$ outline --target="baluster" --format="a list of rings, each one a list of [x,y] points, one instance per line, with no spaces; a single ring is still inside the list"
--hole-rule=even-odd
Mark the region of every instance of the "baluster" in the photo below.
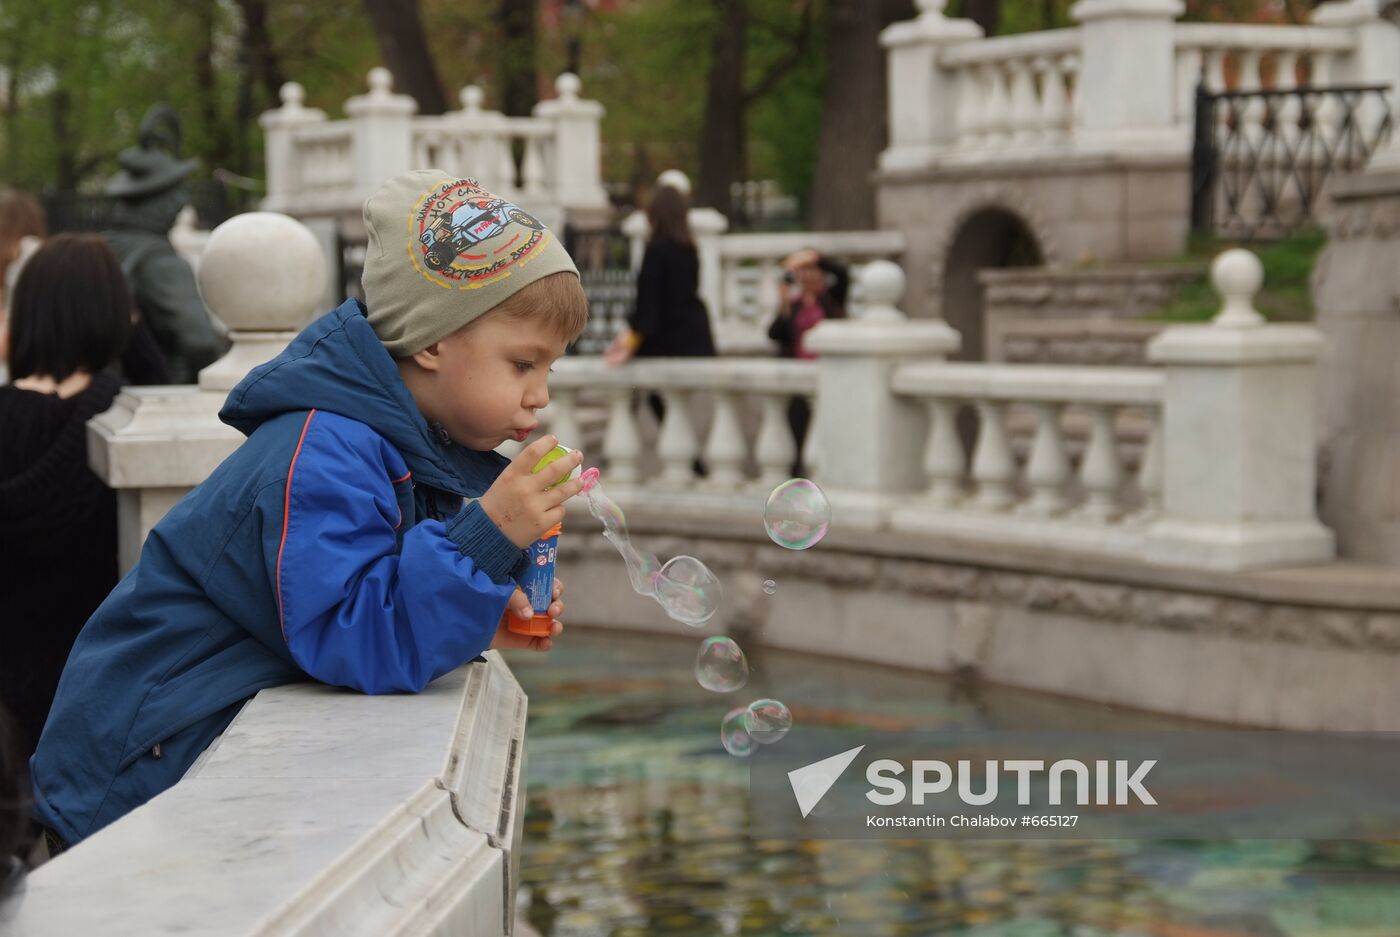
[[[1066,93],[1065,99],[1066,103],[1062,125],[1066,134],[1070,134],[1077,121],[1078,91],[1077,83],[1080,60],[1078,53],[1069,53],[1059,58],[1058,62],[1061,75],[1061,81]]]
[[[1037,121],[1041,138],[1049,142],[1058,142],[1064,139],[1068,112],[1068,100],[1064,77],[1054,60],[1048,57],[1038,57],[1034,62],[1034,70],[1040,77],[1040,97]]]
[[[1037,428],[1026,470],[1026,478],[1032,490],[1031,498],[1020,508],[1026,513],[1047,517],[1061,514],[1068,507],[1065,489],[1071,475],[1061,422],[1064,404],[1052,402],[1037,402],[1030,405],[1037,416]]]
[[[544,197],[547,187],[547,173],[542,151],[543,143],[541,138],[534,136],[526,137],[526,147],[522,172],[523,190],[527,198],[535,199]]]
[[[1225,66],[1228,54],[1228,49],[1220,47],[1208,49],[1204,52],[1205,60],[1205,81],[1208,92],[1219,93],[1228,90]]]
[[[924,453],[923,467],[930,483],[923,501],[934,507],[950,507],[961,499],[964,475],[966,471],[966,457],[956,422],[957,402],[949,398],[932,398],[927,401],[930,424],[929,434]]]
[[[576,401],[577,393],[575,388],[556,386],[550,390],[551,401],[546,410],[541,413],[549,430],[562,444],[576,448],[581,447],[583,440],[582,428],[578,420]]]
[[[1030,60],[1013,58],[1007,65],[1010,74],[1009,83],[1008,122],[1013,143],[1024,144],[1039,141],[1038,104]]]
[[[1313,122],[1310,142],[1303,148],[1307,153],[1308,183],[1314,194],[1324,180],[1329,165],[1328,149],[1338,141],[1338,131],[1343,118],[1343,107],[1337,95],[1324,92],[1313,95]],[[1337,61],[1335,55],[1324,52],[1316,52],[1313,56],[1310,84],[1313,88],[1328,88],[1332,83],[1333,68]]]
[[[976,150],[982,145],[985,125],[984,92],[978,67],[972,66],[959,69],[957,84],[957,138],[959,148]]]
[[[663,465],[658,482],[671,487],[683,488],[693,484],[693,465],[698,449],[694,430],[689,417],[687,393],[674,389],[660,390],[665,405],[665,409],[658,440],[658,454]]]
[[[709,468],[708,487],[727,491],[738,489],[744,482],[742,467],[747,450],[737,412],[737,401],[735,392],[720,390],[715,393],[715,412],[704,450],[704,458]]]
[[[1090,438],[1080,466],[1080,482],[1086,494],[1086,500],[1079,510],[1079,515],[1088,519],[1104,522],[1114,519],[1119,514],[1118,495],[1122,473],[1121,462],[1117,451],[1114,424],[1114,408],[1111,404],[1086,404],[1091,424]]]
[[[745,301],[735,309],[743,319],[754,322],[762,318],[768,310],[777,309],[782,300],[780,265],[776,259],[768,257],[760,260],[752,290],[746,292]]]
[[[1006,145],[1009,137],[1008,132],[1010,128],[1010,100],[1005,77],[1000,63],[992,63],[983,67],[989,92],[985,104],[986,109],[985,142],[990,148],[999,148]]]
[[[1297,172],[1299,168],[1301,135],[1300,118],[1302,111],[1299,97],[1291,93],[1275,98],[1274,117],[1275,144],[1273,148],[1275,189],[1280,203],[1280,212],[1287,222],[1290,217],[1301,219],[1304,202],[1304,198]],[[1276,53],[1276,66],[1273,83],[1276,90],[1290,92],[1297,88],[1298,52],[1284,50]]]
[[[764,393],[761,398],[761,422],[755,445],[755,455],[759,468],[759,476],[753,486],[756,490],[769,491],[790,477],[790,471],[797,454],[796,445],[787,418],[788,394]]]
[[[1142,523],[1150,522],[1160,516],[1162,500],[1163,482],[1162,412],[1160,407],[1152,407],[1149,413],[1149,432],[1141,457],[1138,474],[1138,486],[1143,498],[1143,505],[1134,515],[1133,520]]]
[[[972,473],[976,488],[974,503],[979,508],[996,511],[1004,510],[1014,502],[1013,484],[1016,467],[1007,436],[1005,424],[1005,404],[999,401],[979,400],[976,404],[980,424],[973,458]]]
[[[1202,80],[1202,68],[1204,61],[1204,51],[1198,48],[1178,48],[1176,58],[1176,83],[1174,117],[1177,125],[1189,128],[1193,125],[1196,87]]]
[[[633,408],[633,387],[617,387],[608,389],[609,405],[608,420],[603,441],[603,452],[608,464],[607,476],[610,483],[634,483],[640,479],[639,461],[641,453],[642,443]]]
[[[496,159],[494,173],[502,190],[501,194],[507,198],[514,198],[518,192],[516,167],[513,150],[513,139],[508,132],[504,132],[497,138]]]

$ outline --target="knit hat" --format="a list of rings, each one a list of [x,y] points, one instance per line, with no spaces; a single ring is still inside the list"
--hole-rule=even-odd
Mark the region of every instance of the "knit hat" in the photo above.
[[[541,222],[517,206],[484,190],[476,180],[451,176],[435,169],[400,174],[382,185],[363,205],[368,243],[362,279],[369,323],[392,356],[408,357],[470,323],[528,285],[548,275],[565,271],[579,273],[565,249]]]

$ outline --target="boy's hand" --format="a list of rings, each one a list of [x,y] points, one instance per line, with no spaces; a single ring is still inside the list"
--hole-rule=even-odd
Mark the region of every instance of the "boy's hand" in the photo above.
[[[478,502],[485,512],[508,539],[523,550],[564,518],[563,502],[582,491],[582,482],[578,479],[569,480],[555,488],[548,487],[566,477],[583,461],[582,453],[576,450],[548,465],[535,475],[530,470],[558,443],[554,436],[546,435],[525,448],[500,475]]]
[[[563,589],[562,581],[556,577],[553,590],[553,601],[548,611],[549,616],[554,619],[551,629],[551,635],[547,637],[522,635],[509,630],[507,626],[510,618],[528,619],[534,614],[525,595],[519,588],[512,595],[491,645],[492,649],[527,649],[535,651],[549,651],[552,647],[552,639],[562,633],[563,623],[558,620],[563,612],[561,597]]]

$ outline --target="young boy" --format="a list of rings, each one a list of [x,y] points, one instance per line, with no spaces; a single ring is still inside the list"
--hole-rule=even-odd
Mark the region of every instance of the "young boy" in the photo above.
[[[368,693],[412,692],[495,646],[550,647],[551,638],[521,638],[503,629],[506,614],[530,615],[528,603],[512,581],[524,549],[563,517],[563,502],[581,490],[577,479],[549,489],[582,462],[577,451],[532,476],[531,469],[556,442],[546,435],[511,462],[491,451],[507,439],[522,440],[536,428],[536,411],[548,403],[548,367],[583,330],[587,310],[576,269],[560,243],[534,218],[469,181],[421,170],[389,180],[364,206],[369,239],[363,279],[366,305],[352,299],[307,327],[280,356],[252,371],[230,394],[219,416],[249,439],[150,532],[138,563],[87,622],[71,654],[31,767],[36,816],[52,845],[71,846],[173,785],[258,690],[310,678]]]

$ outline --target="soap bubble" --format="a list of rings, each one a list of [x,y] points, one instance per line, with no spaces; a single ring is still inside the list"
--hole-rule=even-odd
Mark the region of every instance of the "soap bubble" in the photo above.
[[[737,690],[746,684],[749,674],[746,658],[738,644],[728,637],[716,636],[704,639],[697,655],[695,672],[698,683],[707,690],[723,693]]]
[[[683,555],[674,557],[663,566],[655,580],[655,597],[669,616],[690,626],[700,626],[712,617],[719,607],[722,591],[718,579],[702,562],[692,556]]]
[[[804,478],[794,478],[779,485],[770,493],[765,507],[764,524],[770,538],[780,546],[794,550],[808,549],[820,541],[827,532],[831,517],[830,505],[821,489],[813,482]]]
[[[621,508],[604,493],[601,485],[595,479],[593,484],[588,488],[585,497],[590,513],[601,522],[606,532],[626,535],[626,518]]]
[[[650,597],[656,594],[656,584],[662,565],[653,553],[637,550],[631,543],[625,532],[619,535],[606,530],[603,534],[619,552],[625,562],[632,587],[640,595]]]
[[[756,743],[769,744],[776,742],[785,736],[792,726],[792,716],[787,706],[776,699],[762,699],[752,702],[744,711],[744,728]]]
[[[771,579],[765,579],[762,584],[762,589],[765,594],[772,595],[777,591],[777,583]]]
[[[726,714],[722,722],[720,732],[721,742],[726,751],[737,757],[748,757],[758,746],[745,727],[745,719],[747,711],[746,707],[737,707]]]

